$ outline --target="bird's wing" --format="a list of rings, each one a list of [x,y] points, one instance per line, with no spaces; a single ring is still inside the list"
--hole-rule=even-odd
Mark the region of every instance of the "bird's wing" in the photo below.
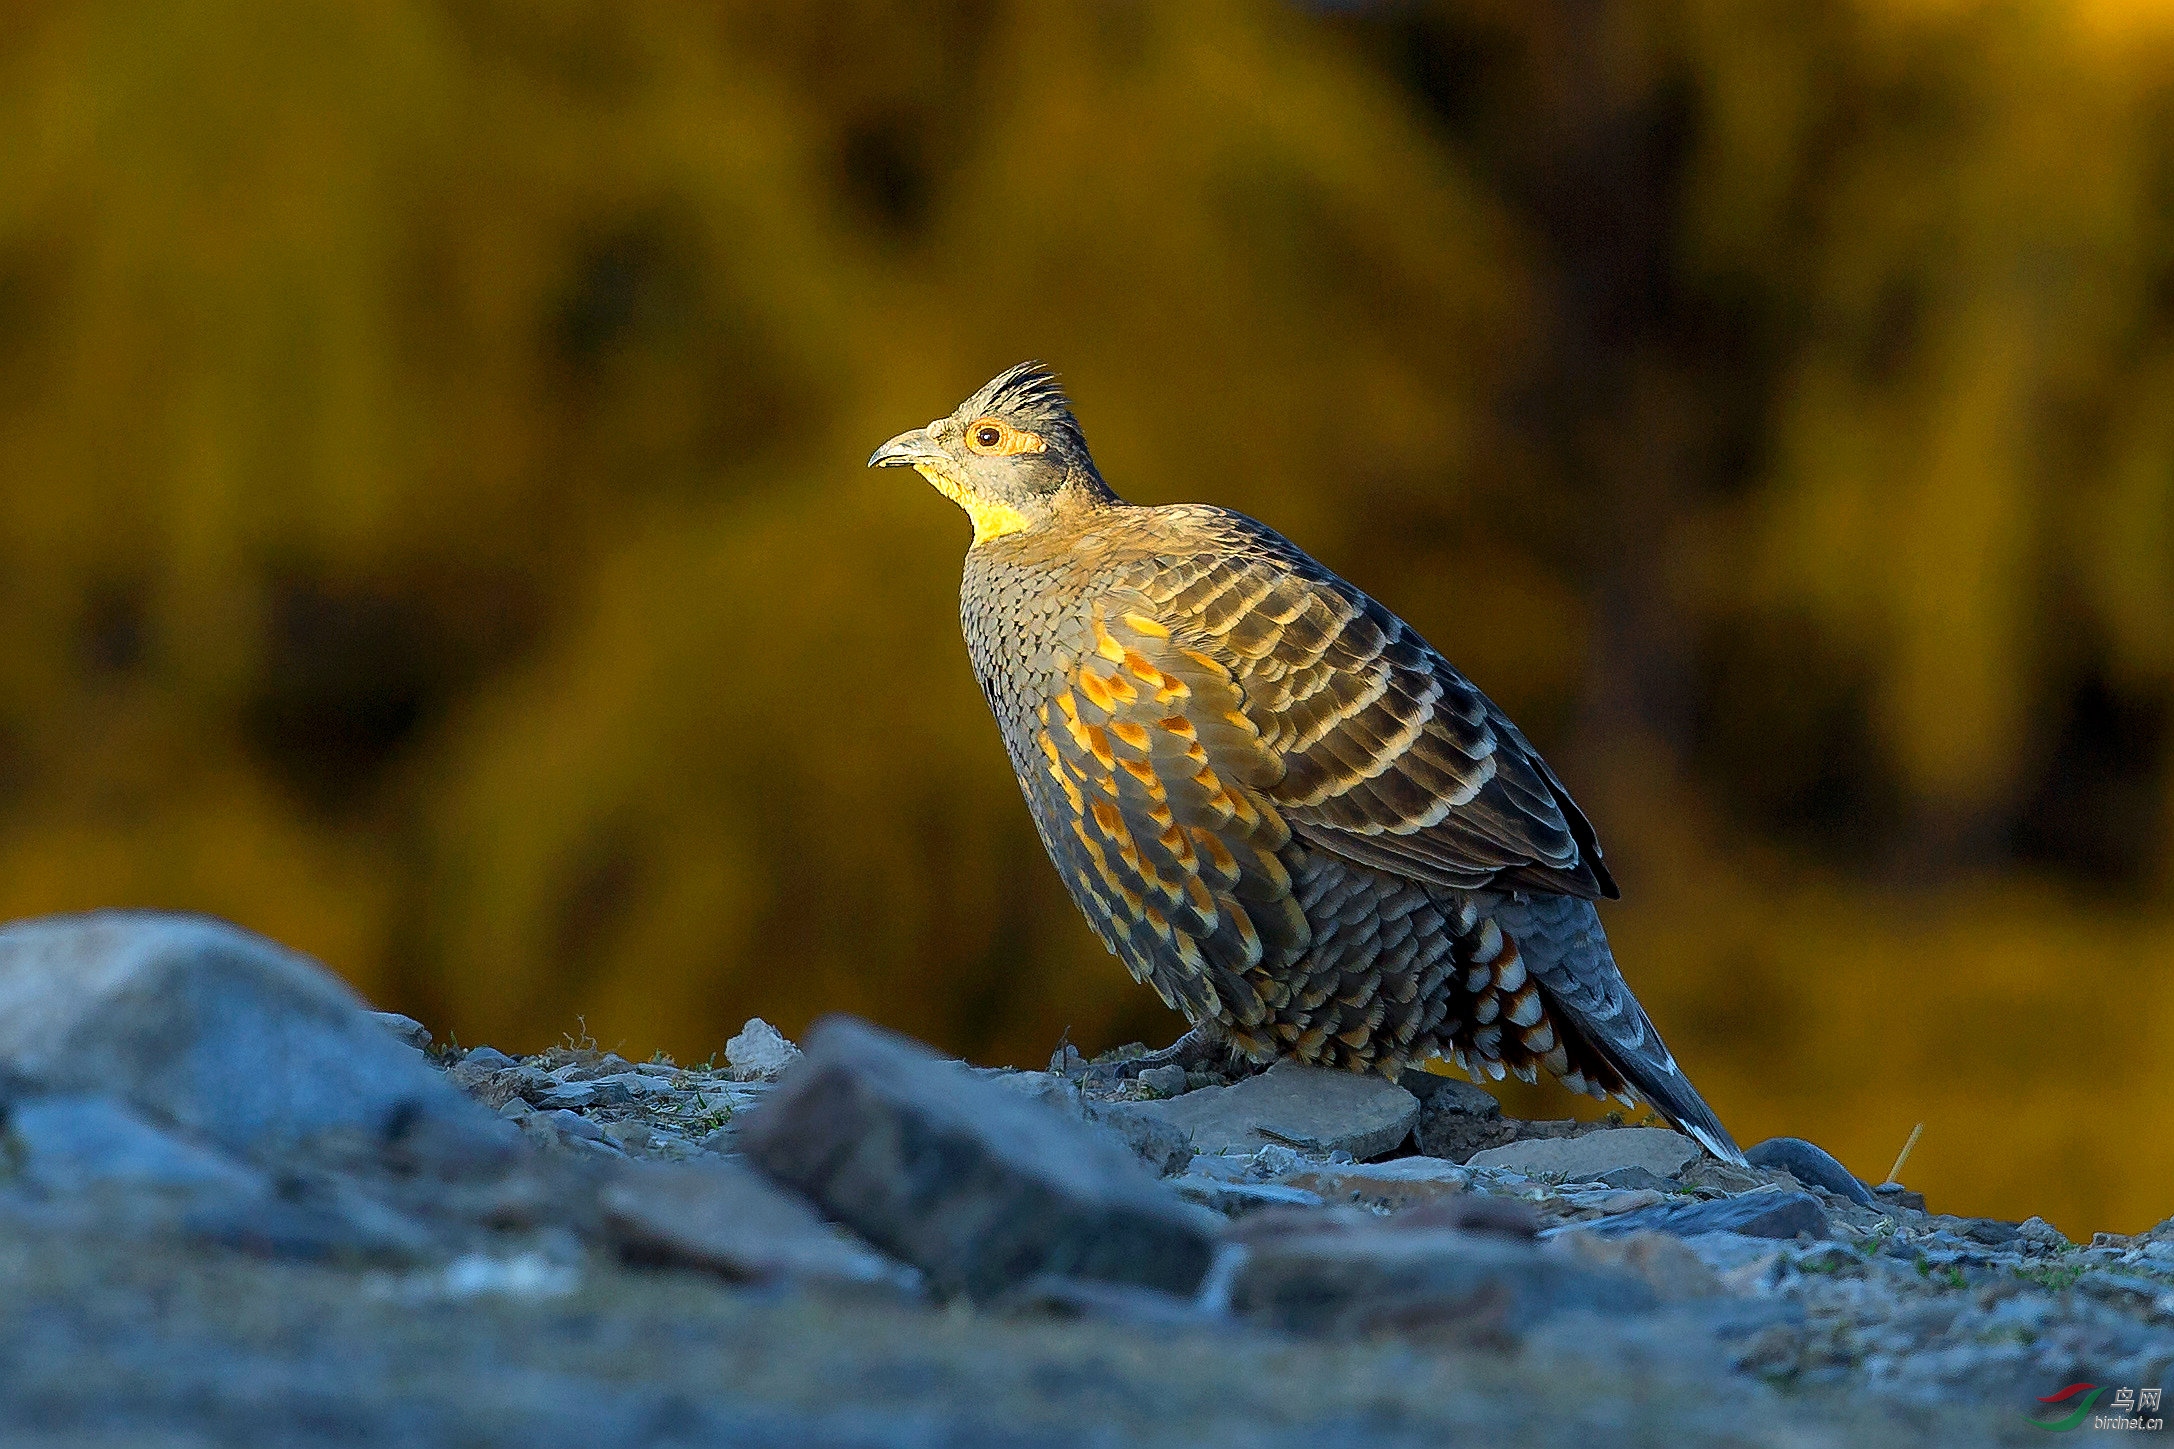
[[[1061,646],[1065,659],[1058,689],[1035,710],[1025,780],[1043,835],[1073,895],[1115,955],[1191,1020],[1221,1019],[1234,1025],[1242,1046],[1288,995],[1287,972],[1311,943],[1311,929],[1277,851],[1291,839],[1289,824],[1248,782],[1273,766],[1242,713],[1235,684],[1207,660],[1170,649],[1170,629],[1119,599],[1080,617]]]
[[[1190,555],[1166,556],[1128,578],[1144,609],[1173,632],[1158,656],[1197,661],[1197,672],[1227,677],[1261,759],[1250,773],[1291,828],[1317,847],[1362,864],[1452,888],[1528,889],[1587,897],[1616,895],[1590,825],[1553,773],[1501,711],[1400,619],[1260,525],[1224,514],[1247,530],[1234,548],[1227,539]]]

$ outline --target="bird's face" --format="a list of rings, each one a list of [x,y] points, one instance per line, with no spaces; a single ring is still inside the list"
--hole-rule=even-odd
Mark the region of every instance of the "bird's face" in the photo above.
[[[1053,377],[1036,364],[1023,364],[997,376],[950,415],[892,438],[868,459],[870,467],[910,466],[962,508],[973,522],[976,544],[1033,528],[1051,517],[1068,485],[1102,489],[1075,420]]]

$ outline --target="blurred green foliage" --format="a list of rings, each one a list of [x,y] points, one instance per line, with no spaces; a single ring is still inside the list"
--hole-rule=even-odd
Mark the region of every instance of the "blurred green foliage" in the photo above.
[[[1101,952],[1042,859],[957,639],[953,601],[964,520],[915,481],[859,467],[869,448],[1027,355],[1062,369],[1108,477],[1135,501],[1206,498],[1264,517],[1407,616],[1527,725],[1595,815],[1627,896],[1607,917],[1632,980],[1739,1136],[1811,1135],[1875,1178],[1918,1119],[1930,1123],[1908,1174],[1940,1207],[2131,1230],[2172,1211],[2174,863],[2174,33],[2149,3],[1483,0],[1325,9],[1217,0],[693,5],[491,0],[25,0],[0,19],[0,813],[0,912],[130,903],[214,910],[322,955],[371,995],[469,1039],[536,1047],[583,1017],[602,1041],[705,1057],[751,1012],[796,1031],[820,1011],[855,1010],[980,1058],[1038,1062],[1065,1029],[1089,1050],[1178,1027]]]

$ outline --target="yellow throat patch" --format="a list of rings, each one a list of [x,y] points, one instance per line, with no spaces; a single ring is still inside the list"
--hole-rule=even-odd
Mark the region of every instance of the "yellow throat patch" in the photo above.
[[[957,504],[968,514],[974,529],[974,544],[978,545],[989,540],[1020,531],[1028,526],[1029,521],[1025,515],[1009,505],[991,502],[963,491],[928,467],[916,463],[915,470],[940,492]]]

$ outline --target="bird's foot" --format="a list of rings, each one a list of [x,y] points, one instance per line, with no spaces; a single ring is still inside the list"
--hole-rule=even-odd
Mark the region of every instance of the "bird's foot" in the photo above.
[[[1220,1035],[1211,1036],[1196,1026],[1163,1049],[1115,1058],[1104,1057],[1082,1065],[1078,1074],[1083,1086],[1091,1090],[1111,1090],[1139,1077],[1146,1071],[1175,1066],[1187,1072],[1205,1072],[1228,1078],[1249,1075],[1260,1068],[1244,1061]]]

